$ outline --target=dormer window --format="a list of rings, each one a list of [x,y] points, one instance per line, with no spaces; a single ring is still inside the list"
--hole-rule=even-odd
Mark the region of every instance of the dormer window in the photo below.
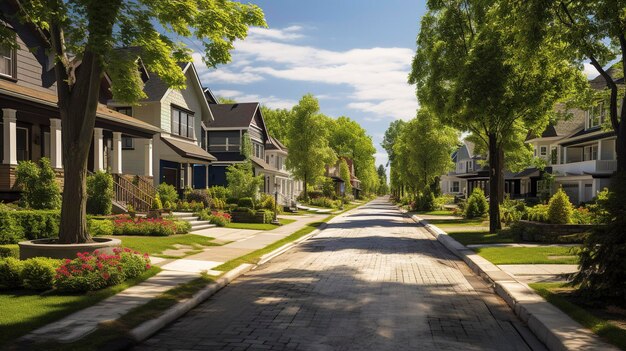
[[[171,109],[171,130],[172,134],[178,135],[186,138],[193,139],[194,137],[194,128],[195,120],[193,112],[178,107],[172,106]]]
[[[606,110],[605,110],[603,102],[599,102],[596,106],[593,107],[589,110],[588,115],[587,128],[590,129],[592,128],[601,126],[604,121],[605,115]]]
[[[0,47],[0,76],[15,79],[17,78],[16,72],[17,68],[16,57],[16,50],[13,48],[4,47]]]

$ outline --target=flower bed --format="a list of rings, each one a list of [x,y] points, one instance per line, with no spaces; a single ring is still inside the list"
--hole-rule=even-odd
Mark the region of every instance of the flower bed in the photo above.
[[[195,214],[202,220],[209,221],[214,224],[220,227],[223,227],[230,223],[232,218],[230,214],[222,211],[210,211],[206,209]]]
[[[177,234],[179,229],[174,221],[161,218],[137,218],[133,219],[129,218],[127,219],[119,219],[113,220],[113,235],[125,235],[148,236],[167,236]]]

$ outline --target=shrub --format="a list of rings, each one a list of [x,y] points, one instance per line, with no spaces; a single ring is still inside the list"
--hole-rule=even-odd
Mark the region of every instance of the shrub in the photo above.
[[[92,253],[78,253],[76,258],[72,260],[68,259],[56,270],[55,281],[55,285],[60,291],[77,292],[83,292],[92,291],[118,284],[127,279],[133,278],[150,268],[150,261],[147,254],[142,255],[138,252],[125,248],[116,248],[113,255],[99,253],[97,250]]]
[[[20,277],[24,261],[20,261],[19,259],[11,257],[0,259],[0,289],[12,289],[17,288],[22,286],[22,280]]]
[[[213,203],[212,198],[211,198],[206,190],[193,190],[188,193],[186,197],[186,201],[191,202],[202,203],[206,208],[211,207],[212,201]]]
[[[576,224],[591,224],[595,223],[594,216],[592,212],[587,208],[583,207],[580,207],[572,210],[571,223]]]
[[[159,210],[163,208],[161,200],[159,193],[155,194],[154,200],[153,200],[151,208],[153,210]]]
[[[113,187],[113,179],[112,175],[104,171],[99,171],[87,177],[87,213],[97,215],[107,215],[111,213],[112,209]]]
[[[504,224],[509,225],[522,219],[526,213],[526,207],[523,201],[517,200],[512,200],[508,197],[506,197],[503,203],[500,207],[501,216],[501,220]]]
[[[224,227],[231,222],[231,215],[227,213],[220,211],[209,211],[208,209],[199,213],[199,217],[203,220],[207,220],[216,225],[220,227]]]
[[[117,219],[113,221],[114,226],[113,231],[113,235],[125,235],[148,236],[167,236],[176,234],[177,231],[177,227],[174,221],[160,218],[139,218],[135,219]]]
[[[309,204],[313,206],[323,207],[328,208],[337,208],[341,207],[341,200],[334,200],[330,198],[326,197],[319,197],[317,198],[312,198],[309,200]]]
[[[211,208],[218,210],[222,210],[226,207],[226,203],[225,200],[218,198],[213,198],[213,202]]]
[[[215,199],[219,199],[223,201],[227,201],[225,200],[230,197],[230,192],[228,188],[221,186],[212,186],[206,190],[208,195],[212,198]]]
[[[273,211],[274,210],[276,206],[276,202],[274,196],[265,193],[261,195],[261,200],[260,198],[258,207],[262,209],[272,210]]]
[[[30,240],[42,238],[58,237],[58,231],[60,219],[60,215],[59,211],[45,210],[22,210],[18,211],[10,210],[8,211],[0,211],[0,244],[14,244],[22,240],[26,239]]]
[[[11,213],[15,211],[0,211],[0,244],[14,244],[24,239],[25,238],[23,228],[19,226],[15,218]]]
[[[539,204],[532,207],[527,208],[525,218],[531,221],[542,222],[548,223],[548,205],[540,204]]]
[[[58,260],[42,257],[36,257],[24,261],[23,266],[20,273],[20,277],[24,288],[35,290],[48,290],[52,288],[56,270],[60,265],[60,261]]]
[[[488,209],[488,205],[487,201],[483,192],[480,188],[474,188],[474,189],[467,202],[464,214],[465,217],[470,219],[475,218],[484,217],[486,214]]]
[[[553,195],[548,204],[548,222],[556,224],[567,224],[571,222],[572,212],[573,207],[566,193],[561,188]]]
[[[108,236],[113,235],[114,227],[114,223],[110,220],[103,220],[91,219],[88,223],[88,229],[89,233],[93,236]]]
[[[323,191],[313,190],[311,191],[309,191],[307,195],[308,195],[309,199],[316,199],[321,197],[325,197],[325,196]],[[331,196],[335,195],[334,188],[330,195]]]
[[[236,204],[238,203],[238,199],[233,197],[230,197],[226,199],[226,204],[230,205],[231,204]]]
[[[190,232],[192,228],[191,224],[189,222],[180,220],[175,220],[174,222],[176,234],[186,234]]]
[[[251,198],[257,194],[264,181],[264,176],[254,176],[252,164],[248,159],[244,162],[231,165],[227,167],[226,175],[228,188],[232,196],[238,198],[250,197]]]
[[[35,209],[56,209],[60,208],[61,202],[60,188],[56,181],[56,175],[50,164],[50,161],[46,158],[41,158],[38,165],[31,161],[23,161],[19,163],[16,169],[16,184],[22,192],[21,197],[21,201],[24,207]]]
[[[0,245],[0,258],[6,258],[8,257],[19,258],[19,246],[14,244],[9,244],[5,245]]]
[[[168,201],[173,204],[174,202],[175,204],[179,197],[177,191],[173,185],[170,185],[165,183],[161,183],[157,188],[157,194],[159,195],[160,199],[163,203]]]
[[[197,212],[202,210],[206,207],[205,206],[203,202],[199,202],[191,201],[189,204],[189,209],[193,212]]]
[[[433,193],[428,190],[422,193],[417,196],[415,201],[412,207],[412,210],[421,211],[431,211],[435,209],[435,198]]]
[[[252,198],[250,197],[243,197],[245,198],[240,198],[237,203],[239,207],[246,207],[252,209],[254,209],[254,202]]]

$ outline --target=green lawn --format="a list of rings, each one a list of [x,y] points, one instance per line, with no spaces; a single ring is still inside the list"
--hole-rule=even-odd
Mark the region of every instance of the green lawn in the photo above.
[[[560,309],[572,318],[609,342],[623,350],[626,350],[626,329],[619,327],[607,320],[594,315],[589,309],[582,305],[573,301],[568,293],[574,288],[567,288],[563,283],[532,283],[528,285],[546,300]],[[625,322],[622,317],[622,322]]]
[[[453,238],[457,241],[464,245],[482,244],[505,243],[512,243],[516,242],[516,239],[508,233],[502,232],[496,234],[492,234],[487,231],[469,231],[463,232],[459,231],[450,233],[449,236]]]
[[[183,234],[181,235],[174,235],[165,237],[143,236],[116,236],[116,238],[121,240],[123,246],[136,250],[143,253],[170,258],[178,258],[200,252],[204,247],[218,245],[212,242],[213,238],[203,236],[194,234]],[[175,257],[168,257],[160,254],[164,251],[170,249],[176,249],[175,244],[190,246],[194,249],[187,250],[184,255]]]
[[[475,230],[480,231],[489,230],[489,222],[483,219],[466,219],[460,218],[458,219],[430,219],[426,221],[429,223],[435,225],[441,229],[449,233],[458,232],[466,232]]]
[[[277,228],[280,226],[269,223],[235,223],[231,222],[226,225],[226,228],[239,229],[262,230],[272,230]],[[296,221],[292,219],[279,218],[279,223],[282,225],[287,225]]]
[[[0,346],[16,338],[42,326],[64,317],[76,311],[90,306],[127,288],[143,281],[159,272],[161,268],[153,267],[139,277],[127,281],[121,284],[98,291],[80,295],[57,295],[53,294],[41,295],[34,292],[25,290],[5,291],[0,291],[0,306],[2,306],[2,313],[0,313]]]
[[[417,212],[418,216],[420,214],[428,215],[443,216],[453,216],[454,214],[454,212],[450,210],[435,210],[433,211],[423,211]]]
[[[496,265],[503,264],[578,264],[578,256],[576,256],[577,248],[571,247],[545,246],[547,247],[496,247],[476,248],[475,251],[481,256]]]

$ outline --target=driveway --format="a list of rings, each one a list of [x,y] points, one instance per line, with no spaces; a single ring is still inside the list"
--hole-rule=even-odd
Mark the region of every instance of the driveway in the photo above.
[[[346,215],[335,218],[324,231],[293,249],[242,277],[137,348],[142,350],[379,350],[527,350],[543,348],[500,299],[460,261],[429,235],[426,231],[404,216],[388,202],[378,199]]]

